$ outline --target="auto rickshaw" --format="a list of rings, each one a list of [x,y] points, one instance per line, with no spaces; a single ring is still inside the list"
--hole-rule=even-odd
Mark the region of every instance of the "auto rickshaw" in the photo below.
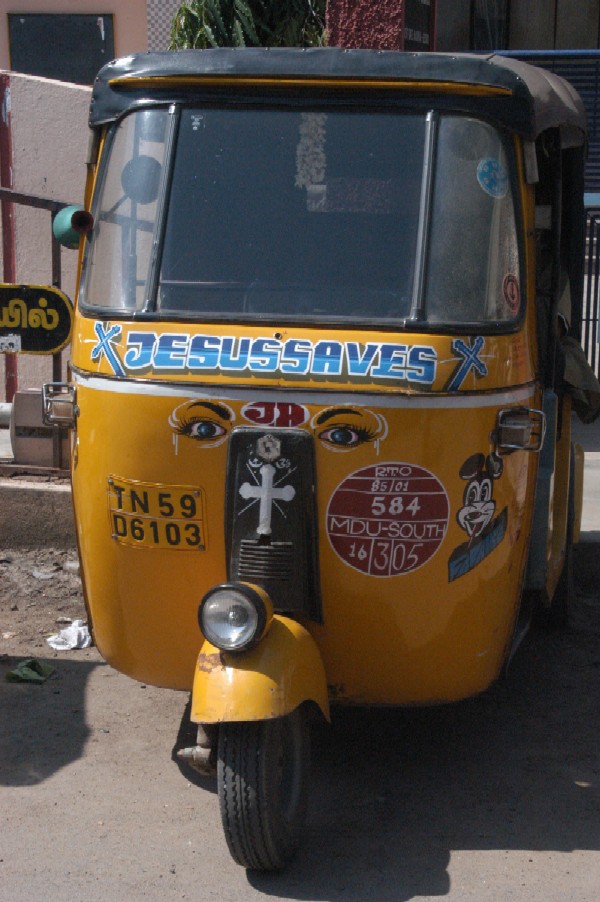
[[[111,665],[139,681],[191,692],[191,720],[198,725],[198,742],[180,755],[200,772],[216,772],[224,831],[233,859],[248,869],[284,867],[298,845],[307,799],[310,718],[330,718],[330,705],[395,706],[448,703],[482,693],[501,675],[537,608],[564,623],[572,590],[572,548],[580,527],[583,455],[571,442],[572,388],[565,379],[565,338],[580,338],[584,247],[583,180],[586,128],[582,103],[569,84],[541,69],[504,57],[331,49],[182,51],[131,56],[104,66],[93,88],[86,208],[70,216],[63,233],[81,232],[70,383],[45,386],[46,419],[72,427],[72,486],[85,597],[96,646]]]

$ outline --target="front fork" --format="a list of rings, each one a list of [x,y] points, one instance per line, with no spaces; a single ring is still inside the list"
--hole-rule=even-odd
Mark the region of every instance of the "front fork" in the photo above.
[[[315,641],[305,628],[295,620],[276,614],[269,630],[257,646],[246,652],[239,653],[223,652],[205,640],[200,650],[194,676],[190,719],[199,726],[196,746],[180,750],[177,756],[202,773],[214,773],[215,761],[215,745],[218,725],[226,722],[255,721],[273,719],[290,713],[306,702],[314,703],[326,720],[330,719],[328,691],[324,665]]]
[[[322,619],[320,599],[316,503],[316,471],[312,438],[306,431],[293,428],[262,429],[238,427],[229,436],[226,482],[225,540],[228,584],[253,583],[259,594],[267,594],[270,606],[277,612],[259,642],[247,651],[224,651],[205,640],[198,657],[193,684],[191,720],[200,725],[197,746],[182,751],[180,756],[199,769],[212,768],[216,724],[230,722],[271,720],[289,714],[305,702],[313,702],[329,720],[329,705],[324,665],[313,637],[293,616],[318,622]]]

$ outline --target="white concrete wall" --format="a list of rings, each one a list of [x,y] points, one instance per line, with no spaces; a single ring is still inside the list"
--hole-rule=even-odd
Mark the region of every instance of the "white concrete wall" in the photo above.
[[[39,195],[49,199],[72,203],[83,203],[86,174],[86,159],[90,132],[87,124],[91,90],[87,87],[10,73],[11,109],[13,156],[13,190]],[[51,255],[51,221],[49,212],[15,205],[15,218],[17,281],[35,284],[52,284]],[[37,387],[52,378],[51,358],[31,355],[18,355],[19,389]],[[63,292],[74,298],[77,252],[63,249],[61,254]],[[0,355],[0,401],[4,401],[4,355]],[[64,367],[69,356],[69,347],[62,352]],[[0,243],[0,263],[2,251]]]

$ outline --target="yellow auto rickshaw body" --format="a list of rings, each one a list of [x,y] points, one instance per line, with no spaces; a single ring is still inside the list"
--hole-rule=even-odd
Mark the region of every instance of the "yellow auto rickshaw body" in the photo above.
[[[490,359],[497,362],[502,386],[506,368],[521,388],[514,394],[492,386],[488,395],[455,399],[358,393],[351,403],[338,401],[338,394],[306,387],[300,406],[291,392],[270,388],[267,396],[280,416],[303,417],[316,440],[317,506],[325,518],[319,550],[324,624],[307,624],[328,664],[328,681],[337,698],[384,703],[454,699],[479,691],[495,678],[504,660],[519,605],[506,606],[507,595],[518,600],[527,550],[536,459],[532,454],[508,455],[493,490],[498,529],[485,548],[470,548],[456,515],[462,509],[466,480],[459,472],[475,446],[488,450],[499,410],[512,403],[539,408],[539,393],[527,384],[527,347],[514,355],[515,338],[488,344]],[[173,383],[150,390],[146,383],[105,380],[77,376],[79,415],[73,474],[75,496],[83,499],[76,519],[96,640],[106,660],[145,681],[188,689],[198,651],[197,608],[204,591],[225,578],[223,473],[226,465],[226,441],[209,448],[180,431],[199,413],[216,419],[215,407],[228,412],[220,428],[250,422],[266,396],[256,388],[235,401],[225,388],[178,391]],[[370,430],[369,442],[341,453],[326,442],[336,423]],[[344,500],[354,480],[365,486],[368,509],[355,512]],[[448,361],[440,381],[458,365],[448,338],[435,349],[437,358]],[[81,319],[77,343],[80,348],[94,348],[93,323]],[[305,330],[293,335],[310,343],[314,337]],[[364,601],[372,592],[378,600],[375,609]],[[407,515],[393,514],[405,498]],[[471,478],[484,478],[484,460]],[[515,359],[524,372],[514,377]],[[349,336],[334,333],[341,344]],[[94,587],[102,593],[96,605]]]
[[[571,464],[570,407],[555,372],[557,294],[540,302],[536,279],[536,241],[542,159],[568,160],[559,179],[553,168],[543,185],[567,197],[584,139],[581,108],[564,85],[508,60],[334,51],[211,51],[132,57],[105,68],[95,87],[91,118],[97,139],[91,158],[87,203],[96,224],[81,246],[82,277],[73,333],[72,373],[77,408],[72,451],[73,495],[85,593],[96,645],[109,663],[140,681],[194,691],[192,719],[205,723],[278,717],[310,699],[327,715],[329,701],[342,704],[425,704],[458,700],[482,692],[499,676],[529,611],[522,598],[528,587],[550,605],[566,555]],[[273,625],[255,649],[237,655],[203,644],[197,625],[198,605],[209,588],[237,577],[261,585],[262,561],[248,565],[236,556],[234,530],[241,521],[263,530],[253,548],[263,556],[283,530],[281,586]],[[312,461],[300,527],[290,526],[300,457],[271,451],[291,434]],[[577,260],[569,270],[573,311],[579,285]],[[539,488],[543,449],[552,445],[543,490]],[[231,474],[234,441],[240,456],[238,483]],[[234,166],[222,162],[237,147]]]

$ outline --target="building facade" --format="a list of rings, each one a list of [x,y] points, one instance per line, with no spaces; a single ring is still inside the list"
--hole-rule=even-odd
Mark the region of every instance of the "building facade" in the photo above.
[[[600,21],[600,0],[484,0],[437,0],[437,49],[441,51],[458,51],[502,49],[520,50],[581,49],[597,49],[600,45],[599,39]]]
[[[327,0],[327,24],[329,44],[340,46],[421,51],[425,50],[456,51],[503,49],[594,49],[600,46],[600,0],[474,0]],[[166,50],[169,46],[171,23],[182,0],[61,0],[0,0],[0,70],[11,70],[73,83],[90,84],[100,66],[114,57],[149,50]]]
[[[600,45],[600,0],[471,0],[327,0],[327,22],[329,43],[340,46],[416,50],[434,49],[451,52],[534,49],[597,49]]]
[[[116,57],[149,50],[166,50],[169,45],[171,24],[181,0],[75,0],[0,0],[0,70],[10,70],[78,84],[91,84],[99,67]]]

